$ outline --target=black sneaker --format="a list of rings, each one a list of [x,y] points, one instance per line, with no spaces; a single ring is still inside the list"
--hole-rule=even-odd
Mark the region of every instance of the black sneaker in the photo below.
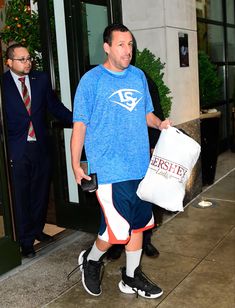
[[[133,294],[135,293],[145,298],[149,298],[151,299],[160,297],[163,293],[162,289],[160,288],[154,283],[141,271],[140,267],[137,267],[134,274],[134,278],[126,276],[126,267],[122,268],[122,279],[119,283],[119,288],[121,292],[128,294]]]
[[[85,289],[88,293],[94,296],[98,296],[102,293],[101,286],[101,271],[103,264],[103,262],[99,261],[95,261],[91,260],[87,261],[87,257],[90,251],[90,248],[89,250],[85,250],[81,252],[78,258],[78,263],[80,267],[80,269],[82,273],[82,282]]]

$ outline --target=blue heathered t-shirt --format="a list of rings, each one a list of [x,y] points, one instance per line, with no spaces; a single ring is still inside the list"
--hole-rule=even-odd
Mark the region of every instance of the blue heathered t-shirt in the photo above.
[[[73,122],[82,122],[86,125],[85,148],[87,158],[90,164],[91,173],[97,173],[99,184],[103,184],[114,183],[129,180],[141,179],[145,174],[147,170],[149,162],[149,148],[148,133],[146,119],[146,114],[153,111],[152,101],[149,92],[146,79],[144,73],[139,69],[131,65],[125,70],[123,74],[114,74],[103,67],[103,65],[99,65],[86,73],[81,79],[76,91],[74,102]]]

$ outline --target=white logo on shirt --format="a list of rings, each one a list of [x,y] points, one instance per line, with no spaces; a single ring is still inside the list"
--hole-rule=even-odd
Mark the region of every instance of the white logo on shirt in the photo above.
[[[141,94],[142,93],[138,91],[133,89],[120,89],[112,94],[109,98],[109,99],[114,96],[117,95],[118,95],[119,99],[119,101],[115,100],[110,100],[113,102],[125,108],[129,111],[131,112],[136,106],[142,98],[142,96],[140,97],[136,97],[139,96],[137,93]]]

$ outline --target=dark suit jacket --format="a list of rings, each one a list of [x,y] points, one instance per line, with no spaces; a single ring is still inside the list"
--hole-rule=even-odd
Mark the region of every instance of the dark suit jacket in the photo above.
[[[11,75],[10,71],[3,74],[3,99],[4,109],[7,123],[8,141],[10,160],[20,160],[24,152],[26,146],[29,124],[30,120],[32,121],[38,143],[43,153],[47,153],[48,149],[48,134],[46,116],[48,111],[58,119],[67,124],[72,124],[72,114],[61,102],[57,97],[52,89],[50,80],[47,74],[43,72],[32,71],[29,76],[31,91],[31,116],[29,116],[17,87]]]
[[[147,79],[149,90],[152,100],[154,110],[153,113],[159,118],[163,121],[164,119],[164,117],[160,101],[159,92],[157,86],[153,80],[146,74],[145,74]],[[148,128],[150,147],[153,150],[159,138],[160,134],[160,130],[148,127],[150,128]]]

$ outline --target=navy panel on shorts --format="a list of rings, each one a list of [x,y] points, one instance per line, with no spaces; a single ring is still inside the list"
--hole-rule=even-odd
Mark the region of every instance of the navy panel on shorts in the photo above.
[[[132,180],[117,183],[100,185],[97,194],[102,209],[101,214],[101,222],[99,236],[102,239],[114,243],[119,243],[124,241],[128,241],[131,231],[146,229],[153,226],[152,204],[141,200],[136,193],[140,180]],[[106,185],[107,185],[104,191],[101,189]],[[112,206],[112,211],[109,210]],[[110,193],[110,196],[106,196]]]

